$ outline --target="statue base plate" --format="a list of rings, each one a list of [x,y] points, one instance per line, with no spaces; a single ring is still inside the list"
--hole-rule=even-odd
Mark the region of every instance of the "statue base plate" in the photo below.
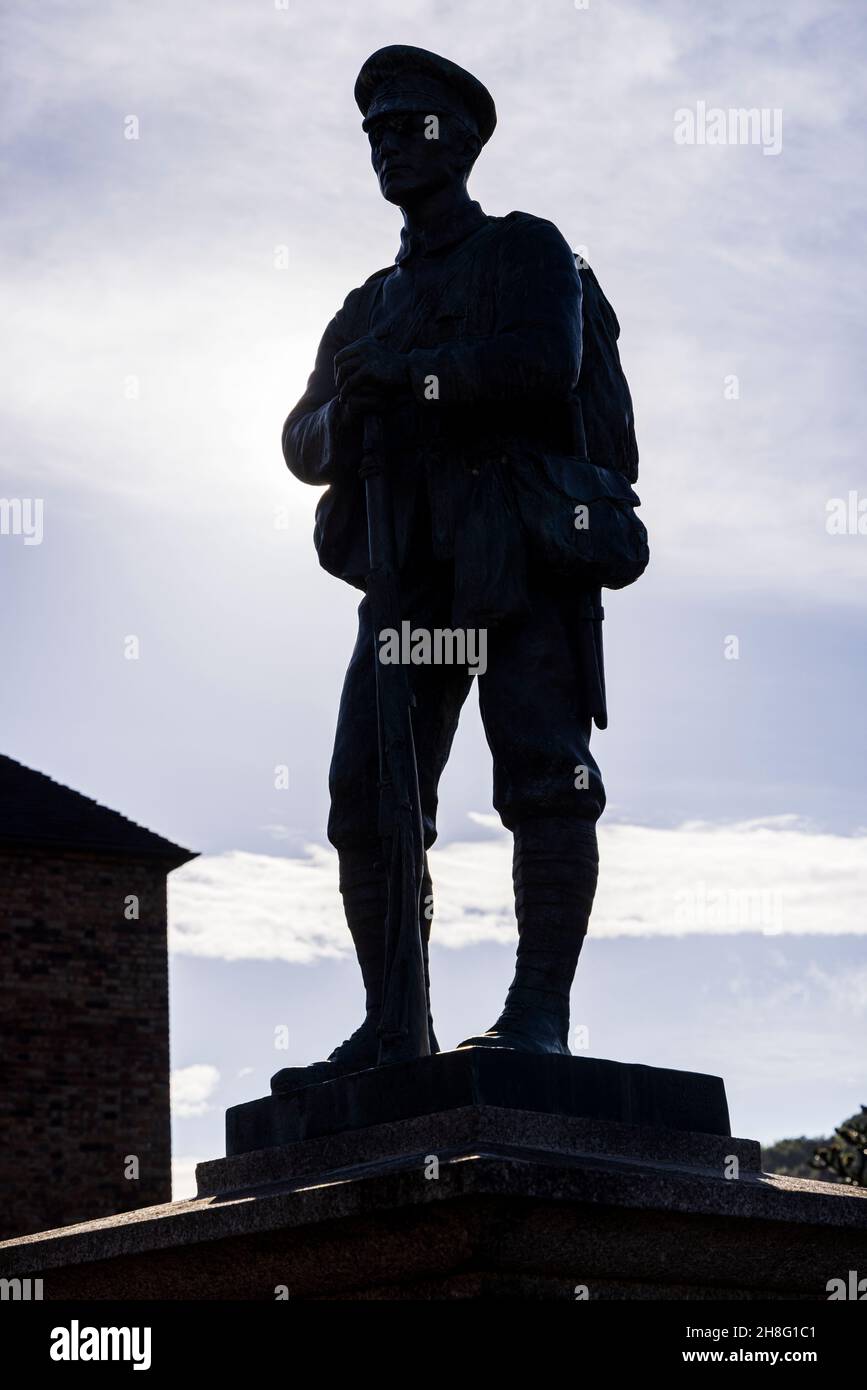
[[[731,1134],[724,1082],[717,1076],[590,1058],[524,1054],[509,1050],[478,1047],[453,1051],[359,1072],[284,1095],[269,1096],[230,1108],[226,1115],[226,1152],[228,1157],[474,1106],[485,1106],[723,1136]]]

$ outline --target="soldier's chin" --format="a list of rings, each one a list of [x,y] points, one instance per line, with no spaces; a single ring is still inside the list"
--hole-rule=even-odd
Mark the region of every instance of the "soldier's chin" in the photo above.
[[[381,183],[382,196],[388,201],[396,205],[402,205],[405,199],[410,199],[419,192],[418,182],[401,174],[385,175]]]

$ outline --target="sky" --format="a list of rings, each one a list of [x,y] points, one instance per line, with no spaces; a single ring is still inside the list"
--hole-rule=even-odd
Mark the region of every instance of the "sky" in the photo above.
[[[864,117],[858,100],[867,52],[867,16],[857,3],[737,0],[725,6],[618,0],[369,0],[361,7],[329,0],[188,0],[185,5],[82,1],[7,10],[0,152],[3,167],[0,499],[40,502],[41,530],[0,532],[3,751],[201,853],[170,880],[173,1109],[177,1196],[189,1191],[195,1161],[222,1154],[225,1106],[266,1093],[273,1070],[322,1057],[360,1022],[361,994],[341,917],[334,856],[325,839],[328,760],[359,595],[318,569],[310,533],[318,492],[289,476],[279,450],[282,421],[303,390],[322,330],[350,290],[397,253],[400,214],[380,200],[352,92],[360,64],[379,45],[400,41],[436,49],[474,71],[494,93],[500,120],[469,185],[488,213],[522,209],[551,219],[592,264],[621,321],[621,355],[634,397],[651,568],[635,587],[605,596],[610,728],[593,739],[610,799],[600,828],[601,888],[573,992],[573,1021],[588,1028],[588,1054],[724,1075],[735,1134],[762,1139],[828,1132],[867,1099],[863,1041],[867,1009],[867,812],[864,801],[867,568],[864,364]],[[437,1028],[446,1047],[492,1023],[511,975],[515,928],[509,893],[509,842],[491,809],[490,761],[471,697],[441,789],[440,839],[432,859],[438,905],[432,960]],[[757,140],[711,144],[714,109],[763,112]]]

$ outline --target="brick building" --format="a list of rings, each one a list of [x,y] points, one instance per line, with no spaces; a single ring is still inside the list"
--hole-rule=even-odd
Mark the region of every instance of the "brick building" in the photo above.
[[[166,899],[166,874],[196,856],[94,801],[9,758],[0,755],[0,940],[3,954],[0,990],[0,1044],[3,1058],[0,1109],[0,1239],[170,1200],[169,1040]]]

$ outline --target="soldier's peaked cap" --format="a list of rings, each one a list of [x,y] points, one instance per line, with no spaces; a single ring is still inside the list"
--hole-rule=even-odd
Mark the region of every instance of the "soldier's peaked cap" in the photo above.
[[[364,129],[377,116],[395,111],[451,112],[479,136],[483,144],[489,140],[497,121],[494,101],[486,87],[469,72],[447,59],[430,51],[406,45],[391,45],[376,51],[363,64],[355,85],[354,96],[364,118]]]

